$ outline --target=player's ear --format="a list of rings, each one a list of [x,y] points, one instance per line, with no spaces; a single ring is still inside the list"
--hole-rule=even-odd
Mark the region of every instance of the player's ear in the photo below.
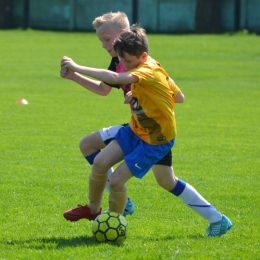
[[[147,58],[148,56],[148,53],[147,52],[143,52],[141,56],[144,62]]]
[[[120,33],[122,33],[126,32],[126,29],[121,29]]]

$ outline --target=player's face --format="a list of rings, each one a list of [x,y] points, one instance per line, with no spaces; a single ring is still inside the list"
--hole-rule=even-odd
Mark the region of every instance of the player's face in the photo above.
[[[119,57],[122,62],[124,67],[127,71],[133,69],[137,67],[141,64],[147,60],[148,55],[145,51],[140,57],[133,56],[128,54],[129,53],[124,53],[124,57]]]
[[[103,24],[103,25],[99,27],[96,31],[96,33],[99,39],[102,43],[102,47],[105,48],[111,57],[116,57],[117,55],[113,48],[113,43],[116,37],[124,30],[120,30],[120,29],[110,24]]]

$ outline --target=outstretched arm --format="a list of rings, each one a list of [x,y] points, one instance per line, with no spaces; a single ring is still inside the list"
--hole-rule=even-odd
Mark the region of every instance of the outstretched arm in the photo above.
[[[118,73],[103,69],[98,69],[89,67],[81,66],[75,63],[71,58],[64,56],[62,60],[61,61],[61,66],[62,70],[67,68],[68,69],[72,71],[84,74],[90,77],[92,77],[103,82],[106,82],[112,84],[124,84],[137,82],[137,78],[127,72],[123,73]]]
[[[103,82],[95,80],[93,80],[83,76],[80,74],[72,71],[67,68],[64,68],[60,70],[60,76],[67,79],[71,80],[77,83],[85,88],[90,91],[96,94],[104,96],[109,94],[112,88],[112,87],[108,85]]]

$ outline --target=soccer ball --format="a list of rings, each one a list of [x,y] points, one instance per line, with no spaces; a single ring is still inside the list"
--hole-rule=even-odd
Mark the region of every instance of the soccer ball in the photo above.
[[[105,212],[97,217],[93,222],[92,231],[95,238],[98,242],[110,242],[118,244],[122,244],[126,238],[127,234],[128,225],[126,220],[124,216],[120,214],[113,212]]]

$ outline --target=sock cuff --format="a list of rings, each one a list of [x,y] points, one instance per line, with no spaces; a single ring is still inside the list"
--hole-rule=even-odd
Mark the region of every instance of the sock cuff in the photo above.
[[[102,151],[100,150],[98,150],[98,151],[94,153],[87,156],[85,156],[85,159],[90,163],[88,164],[93,165],[94,160],[97,155]]]
[[[103,174],[97,174],[93,172],[90,174],[90,178],[95,181],[99,182],[103,182],[104,179],[108,180],[107,179],[107,173]]]
[[[176,196],[178,196],[182,193],[186,186],[186,183],[183,181],[179,179],[178,180],[175,186],[170,192]]]

